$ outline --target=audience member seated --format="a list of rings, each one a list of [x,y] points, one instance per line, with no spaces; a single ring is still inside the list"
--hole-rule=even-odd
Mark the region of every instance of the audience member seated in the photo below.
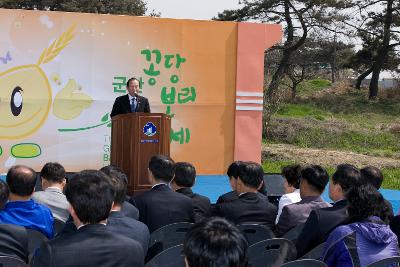
[[[363,182],[361,178],[360,171],[352,165],[347,164],[337,165],[337,169],[330,180],[329,187],[329,196],[334,202],[333,207],[318,209],[312,211],[304,226],[304,227],[296,242],[298,257],[302,256],[312,249],[326,240],[331,231],[338,226],[346,223],[348,219],[347,208],[347,202],[345,194],[348,190],[355,186],[359,186]]]
[[[229,178],[230,187],[233,190],[220,196],[217,200],[216,204],[218,204],[224,202],[228,202],[234,200],[236,200],[238,197],[236,190],[236,186],[238,175],[239,177],[239,172],[240,168],[244,165],[244,162],[240,161],[236,161],[232,163],[231,163],[227,170],[227,175]]]
[[[276,206],[270,203],[267,197],[257,192],[262,182],[264,173],[262,168],[259,164],[251,162],[247,162],[240,170],[236,186],[236,191],[239,197],[235,200],[221,203],[216,205],[216,214],[229,220],[236,224],[247,223],[251,223],[262,224],[274,229],[274,226],[277,210]]]
[[[150,236],[149,231],[146,225],[139,221],[127,216],[123,213],[121,209],[123,204],[125,200],[127,188],[127,179],[125,174],[121,171],[110,168],[108,172],[113,186],[115,191],[115,196],[111,212],[109,216],[107,221],[107,225],[108,229],[114,232],[133,239],[137,241],[142,245],[143,249],[144,255],[146,255],[148,247]]]
[[[299,185],[300,185],[301,169],[301,165],[290,165],[282,168],[282,176],[285,178],[284,183],[285,194],[281,196],[278,206],[278,212],[276,220],[276,224],[278,223],[280,215],[284,206],[295,203],[301,201]]]
[[[361,176],[364,181],[364,183],[368,183],[372,185],[377,189],[378,189],[381,187],[383,180],[383,175],[381,171],[377,168],[372,166],[369,166],[365,167],[360,170]]]
[[[139,212],[137,208],[135,207],[133,203],[132,204],[128,202],[129,201],[124,201],[121,208],[121,211],[125,216],[130,217],[136,220],[139,220]],[[117,174],[125,179],[127,184],[128,184],[128,179],[126,175],[123,170],[116,166],[112,165],[108,165],[101,168],[100,170],[110,176],[111,173]],[[125,200],[126,200],[126,196],[125,195]]]
[[[108,176],[101,171],[87,170],[79,173],[67,183],[65,192],[67,199],[71,205],[69,211],[78,230],[74,233],[62,235],[52,240],[43,243],[37,255],[35,256],[33,266],[93,266],[122,267],[129,267],[144,266],[144,256],[142,246],[136,241],[130,238],[111,232],[106,226],[106,222],[110,212],[114,198],[114,189]]]
[[[193,192],[190,188],[194,186],[196,178],[196,171],[193,165],[189,163],[185,162],[179,162],[175,164],[175,175],[171,183],[172,189],[192,199],[192,202],[195,215],[195,221],[198,222],[202,221],[203,219],[211,216],[211,204],[209,198]]]
[[[214,217],[197,224],[187,233],[184,243],[184,250],[186,267],[208,267],[212,266],[225,267],[243,267],[247,266],[247,258],[246,253],[248,245],[247,240],[237,228],[223,218]]]
[[[7,184],[2,180],[0,180],[0,210],[2,210],[5,206],[8,200],[9,196],[9,189]]]
[[[31,198],[33,193],[36,182],[36,174],[34,170],[28,167],[20,165],[17,165],[10,168],[6,176],[6,181],[10,192],[9,201],[0,213],[0,223],[17,225],[36,230],[41,232],[49,238],[52,238],[54,234],[53,226],[54,222],[53,216],[49,208],[41,204],[37,203]]]
[[[66,183],[66,173],[64,167],[58,163],[49,162],[44,165],[40,173],[41,179],[42,189],[45,191],[38,191],[33,194],[32,199],[39,203],[43,204],[50,208],[54,217],[55,218],[64,222],[66,222],[69,216],[68,208],[69,204],[63,192],[64,187]]]
[[[18,258],[28,263],[28,238],[26,229],[24,227],[8,224],[0,224],[0,256],[10,256]],[[2,180],[0,180],[0,207],[4,207],[7,202],[9,195],[9,190],[7,184]]]
[[[301,201],[297,203],[291,204],[284,207],[278,222],[276,232],[277,236],[281,236],[297,225],[305,222],[309,216],[310,212],[315,209],[329,207],[329,204],[322,200],[321,195],[329,179],[327,172],[321,167],[317,165],[312,165],[301,170],[300,189]]]
[[[386,210],[383,197],[371,184],[352,187],[347,194],[348,208],[349,217],[351,224],[340,226],[333,230],[329,236],[324,247],[323,260],[329,267],[344,266],[359,266],[363,267],[382,259],[399,255],[399,250],[397,242],[397,238],[383,219],[387,218]]]
[[[152,186],[150,190],[133,197],[139,212],[139,219],[148,226],[150,233],[161,227],[172,223],[181,222],[194,222],[194,213],[191,199],[181,194],[174,192],[169,186],[175,171],[175,163],[170,157],[162,155],[157,155],[150,158],[148,171],[149,181]]]

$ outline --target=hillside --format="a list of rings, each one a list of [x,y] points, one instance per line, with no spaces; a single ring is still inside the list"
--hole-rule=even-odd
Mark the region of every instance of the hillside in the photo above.
[[[385,176],[384,188],[400,189],[400,182],[397,181],[400,176],[400,93],[389,91],[382,92],[382,98],[372,101],[367,100],[367,90],[356,90],[344,85],[331,86],[328,80],[313,80],[302,84],[297,98],[293,101],[283,103],[279,111],[272,117],[270,138],[266,140],[263,149],[263,164],[266,172],[280,172],[282,166],[292,163],[309,164],[313,163],[323,165],[332,174],[336,165],[342,163],[350,163],[360,167],[371,165],[382,168]]]

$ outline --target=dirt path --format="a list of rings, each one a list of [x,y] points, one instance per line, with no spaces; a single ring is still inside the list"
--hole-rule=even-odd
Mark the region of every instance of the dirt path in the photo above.
[[[283,144],[270,144],[266,145],[264,144],[262,148],[262,153],[263,159],[271,158],[281,160],[293,160],[305,164],[315,164],[327,166],[335,166],[342,163],[347,163],[355,165],[359,167],[370,165],[375,166],[379,168],[384,167],[400,167],[400,160],[389,158],[368,156],[351,152],[336,151],[332,150],[310,149],[299,148],[295,146]]]

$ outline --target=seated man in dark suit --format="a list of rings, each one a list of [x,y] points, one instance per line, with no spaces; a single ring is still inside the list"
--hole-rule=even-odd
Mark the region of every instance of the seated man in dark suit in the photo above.
[[[330,180],[329,185],[329,196],[334,201],[334,205],[331,207],[316,209],[312,211],[304,226],[304,227],[297,240],[296,245],[298,253],[298,257],[301,257],[312,249],[325,241],[332,230],[338,226],[346,223],[348,218],[347,207],[346,192],[355,186],[359,186],[362,182],[360,172],[356,167],[348,164],[337,165],[337,168]]]
[[[139,212],[137,208],[132,204],[127,201],[123,201],[121,208],[121,211],[125,216],[130,217],[136,220],[140,219],[139,218]],[[126,184],[128,183],[128,179],[126,175],[123,171],[123,170],[116,166],[112,165],[108,165],[101,168],[100,171],[101,171],[110,176],[112,175],[110,174],[117,175],[118,177],[122,177],[126,180]],[[126,200],[126,195],[125,198]]]
[[[328,173],[321,167],[317,165],[312,165],[305,168],[301,171],[300,188],[301,201],[296,203],[291,204],[284,207],[276,227],[276,234],[280,237],[294,227],[306,221],[312,210],[320,208],[328,207],[331,205],[322,200],[321,195],[327,185],[329,178]]]
[[[275,220],[277,212],[276,206],[270,203],[267,197],[257,192],[257,190],[260,186],[262,182],[264,173],[262,168],[259,164],[252,162],[248,162],[240,169],[239,176],[237,180],[236,191],[238,195],[238,199],[228,202],[221,203],[216,205],[216,214],[229,220],[236,224],[247,223],[251,223],[262,224],[274,229]]]
[[[144,266],[144,256],[142,246],[137,241],[110,231],[106,226],[107,221],[112,205],[114,198],[114,189],[108,176],[101,171],[87,170],[79,173],[66,184],[66,197],[70,204],[70,212],[78,232],[62,235],[55,239],[43,243],[37,255],[35,256],[33,266],[41,267],[64,266],[76,266],[95,267],[99,266],[116,267],[136,267]]]
[[[193,207],[195,215],[195,221],[198,222],[202,221],[203,219],[211,216],[211,204],[209,198],[206,197],[193,192],[191,189],[195,182],[196,176],[196,171],[193,165],[189,163],[185,162],[178,162],[175,166],[175,175],[171,183],[172,188],[177,192],[187,196],[192,199],[193,203]]]
[[[216,204],[229,201],[236,200],[238,197],[236,190],[237,178],[238,180],[239,172],[241,167],[244,166],[244,162],[240,161],[236,161],[232,163],[231,163],[227,170],[227,174],[232,191],[231,191],[220,196],[217,200]]]
[[[247,266],[247,256],[246,254],[248,243],[246,239],[240,231],[233,225],[224,219],[222,218],[214,217],[197,224],[188,232],[185,238],[184,245],[185,262],[187,267],[207,267],[212,266],[225,267],[229,267],[233,266],[238,267],[242,267]]]
[[[174,176],[175,168],[175,163],[170,157],[162,155],[156,155],[151,158],[149,162],[149,181],[152,186],[150,190],[133,197],[136,204],[136,206],[139,210],[140,220],[148,226],[150,233],[159,228],[172,223],[181,222],[194,222],[194,213],[191,199],[181,194],[174,192],[168,185]]]
[[[114,232],[133,239],[139,242],[143,246],[144,255],[146,255],[148,247],[150,236],[148,228],[145,224],[139,221],[125,215],[122,210],[123,203],[125,202],[127,187],[127,178],[125,174],[119,170],[111,168],[108,175],[110,176],[112,185],[114,186],[115,196],[111,212],[108,218],[107,224],[107,228]],[[135,209],[131,204],[127,203]]]
[[[27,263],[28,263],[28,238],[27,231],[24,227],[8,224],[0,224],[0,256],[10,256],[18,258]],[[0,208],[4,207],[8,199],[9,195],[9,190],[7,185],[4,181],[0,180]]]
[[[34,170],[28,167],[20,165],[17,165],[10,168],[6,177],[7,184],[10,192],[9,201],[0,213],[0,223],[13,224],[36,230],[47,236],[47,238],[52,238],[54,234],[53,226],[54,222],[53,216],[49,208],[41,204],[37,203],[31,198],[36,184],[36,174]]]

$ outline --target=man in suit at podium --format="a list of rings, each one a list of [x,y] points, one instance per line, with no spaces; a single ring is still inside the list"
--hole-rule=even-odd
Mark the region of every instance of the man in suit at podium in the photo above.
[[[139,93],[140,81],[136,78],[130,78],[127,82],[126,88],[129,94],[117,97],[113,105],[112,110],[110,116],[112,117],[116,115],[129,113],[134,112],[143,112],[150,113],[150,107],[148,99],[144,97],[138,95]]]

